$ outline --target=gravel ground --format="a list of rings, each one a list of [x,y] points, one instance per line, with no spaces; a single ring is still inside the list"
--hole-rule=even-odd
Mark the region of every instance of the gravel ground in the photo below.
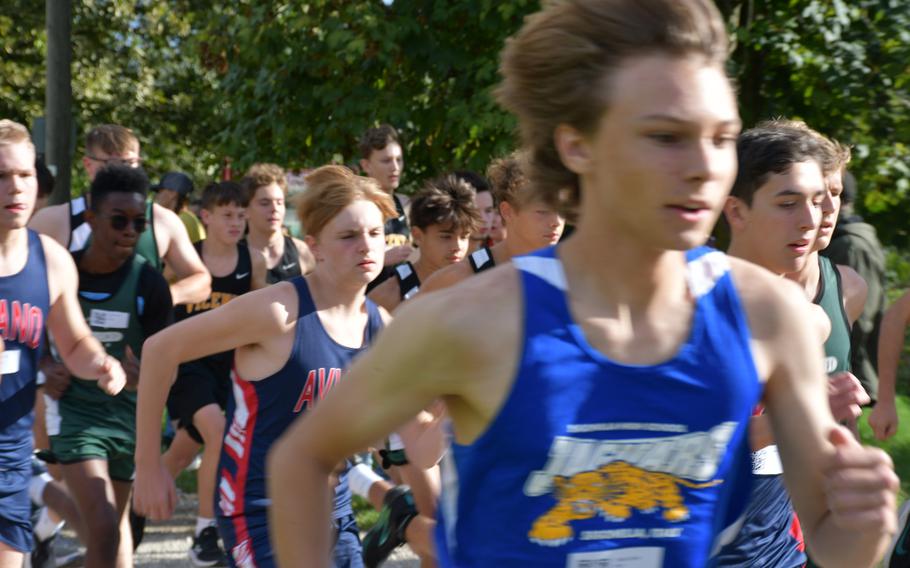
[[[188,495],[181,492],[179,496],[179,503],[174,516],[168,522],[148,523],[143,541],[135,555],[135,567],[182,568],[192,566],[187,555],[195,522],[195,495]],[[419,564],[416,556],[404,545],[383,565],[390,568],[418,568]],[[77,543],[70,532],[64,531],[62,538],[58,540],[57,551],[58,558],[77,549]],[[81,566],[81,562],[67,565],[74,567]]]

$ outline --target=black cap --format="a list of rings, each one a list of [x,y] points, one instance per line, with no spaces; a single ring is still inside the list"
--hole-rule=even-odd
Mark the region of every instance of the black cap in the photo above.
[[[181,172],[168,172],[163,176],[158,184],[152,187],[152,190],[157,191],[163,189],[171,190],[182,196],[186,196],[192,193],[194,189],[194,185],[189,176]]]

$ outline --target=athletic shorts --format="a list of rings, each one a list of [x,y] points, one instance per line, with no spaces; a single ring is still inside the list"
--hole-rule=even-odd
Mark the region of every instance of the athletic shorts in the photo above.
[[[264,510],[261,514],[230,517],[217,516],[218,530],[223,542],[231,567],[238,568],[254,567],[259,568],[276,568],[276,561],[269,537],[267,514]],[[362,549],[355,517],[349,515],[334,521],[336,532],[336,542],[333,554],[333,568],[363,568]]]
[[[117,481],[130,482],[134,479],[135,465],[134,461],[135,445],[135,440],[112,436],[108,436],[92,433],[83,432],[74,434],[65,434],[50,436],[51,451],[59,464],[71,464],[96,459],[107,461],[110,479]]]
[[[7,469],[0,469],[0,542],[26,554],[30,552],[33,546],[32,526],[30,520],[30,500],[28,490],[32,472],[31,462],[26,462],[19,467]]]
[[[202,362],[191,362],[180,366],[177,378],[170,391],[167,402],[167,408],[170,418],[177,423],[177,428],[183,428],[199,445],[204,443],[202,436],[193,424],[193,418],[196,412],[207,405],[217,404],[223,411],[226,407],[228,398],[230,394],[230,380],[226,377],[219,377],[215,370]]]

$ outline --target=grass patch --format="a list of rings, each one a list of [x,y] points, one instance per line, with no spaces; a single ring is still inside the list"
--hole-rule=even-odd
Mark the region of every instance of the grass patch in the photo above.
[[[357,495],[353,495],[352,503],[358,527],[362,531],[367,531],[374,526],[379,516],[379,512],[375,510],[369,502]]]
[[[190,494],[197,494],[197,471],[184,470],[180,473],[175,481],[176,487],[182,492]]]

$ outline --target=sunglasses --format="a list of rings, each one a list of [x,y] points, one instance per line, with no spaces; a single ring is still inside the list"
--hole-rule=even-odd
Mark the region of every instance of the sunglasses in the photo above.
[[[137,233],[142,233],[146,229],[147,221],[145,217],[135,217],[131,218],[122,214],[108,215],[109,222],[112,228],[117,231],[124,231],[131,222],[134,229]]]

